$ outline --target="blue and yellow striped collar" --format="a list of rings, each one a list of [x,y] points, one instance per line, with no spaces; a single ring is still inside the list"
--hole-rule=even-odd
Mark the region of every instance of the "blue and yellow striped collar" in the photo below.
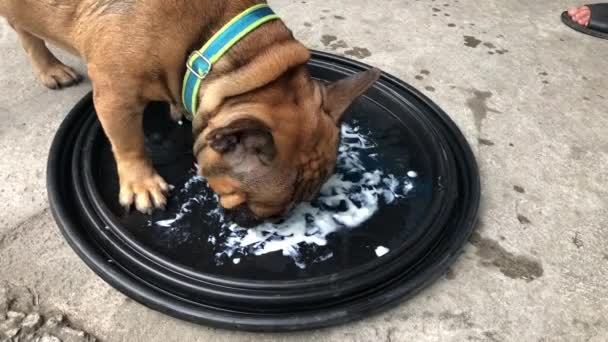
[[[246,10],[233,19],[219,30],[200,50],[195,50],[189,57],[186,64],[187,69],[183,84],[182,95],[182,101],[186,109],[192,116],[196,114],[198,106],[198,93],[202,82],[212,70],[214,64],[232,47],[244,37],[265,23],[279,18],[267,4],[259,4]]]

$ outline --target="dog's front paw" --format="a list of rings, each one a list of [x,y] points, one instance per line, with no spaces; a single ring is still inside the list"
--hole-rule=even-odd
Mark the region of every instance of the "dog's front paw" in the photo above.
[[[47,87],[51,89],[59,89],[77,84],[83,80],[83,77],[70,67],[58,62],[38,71],[38,76],[41,82]]]
[[[164,210],[167,202],[165,194],[169,191],[170,187],[164,180],[152,167],[145,167],[143,171],[141,166],[130,168],[121,168],[120,175],[120,188],[119,201],[122,206],[129,209],[134,205],[139,212],[146,214],[151,214],[156,209]]]

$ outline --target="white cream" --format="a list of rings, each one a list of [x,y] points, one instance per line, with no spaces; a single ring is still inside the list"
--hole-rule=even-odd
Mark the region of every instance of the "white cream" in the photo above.
[[[161,221],[157,221],[155,224],[158,226],[167,228],[171,228],[175,223],[177,221],[181,220],[184,216],[184,214],[180,213],[174,219],[170,219]]]
[[[292,258],[297,266],[304,269],[307,265],[299,249],[305,245],[327,246],[327,235],[338,231],[357,228],[369,219],[378,211],[380,203],[391,204],[411,192],[414,187],[411,177],[397,177],[379,170],[366,170],[360,157],[368,150],[377,147],[356,127],[343,125],[337,164],[338,173],[334,174],[323,186],[319,198],[313,203],[303,203],[297,206],[290,215],[281,223],[266,223],[251,229],[240,227],[235,224],[226,223],[219,208],[205,214],[219,221],[222,226],[219,236],[207,238],[209,245],[215,248],[216,262],[221,263],[227,258],[232,258],[233,263],[238,264],[242,258],[232,256],[259,255],[280,251],[284,256]],[[165,228],[174,227],[187,215],[191,214],[191,206],[211,200],[217,202],[217,197],[200,194],[184,203],[174,219],[156,222],[154,225]],[[194,186],[200,186],[204,180],[200,177],[193,177],[185,185],[182,191],[186,194]],[[334,256],[332,251],[316,258],[313,263],[326,261]],[[381,246],[375,250],[379,258],[390,251]],[[413,171],[409,171],[408,176],[414,175]]]
[[[375,250],[376,255],[379,257],[381,257],[385,255],[391,251],[387,248],[383,246],[378,246]]]

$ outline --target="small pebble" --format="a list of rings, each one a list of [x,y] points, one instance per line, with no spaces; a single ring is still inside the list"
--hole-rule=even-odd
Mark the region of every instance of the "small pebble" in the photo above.
[[[53,328],[56,327],[63,322],[64,318],[63,314],[59,313],[56,313],[56,314],[48,318],[45,323],[45,326],[49,328]]]
[[[38,342],[62,342],[60,339],[52,335],[46,334],[45,334],[40,338],[39,337]]]
[[[20,328],[12,328],[14,329],[10,329],[5,332],[5,335],[10,339],[14,337],[19,334],[20,330]]]
[[[9,319],[14,320],[21,320],[25,318],[25,314],[20,312],[12,311],[8,311],[6,314]]]
[[[42,319],[40,315],[36,313],[32,313],[27,315],[23,321],[21,322],[21,326],[24,332],[27,333],[33,332],[40,327],[41,323],[42,323]]]

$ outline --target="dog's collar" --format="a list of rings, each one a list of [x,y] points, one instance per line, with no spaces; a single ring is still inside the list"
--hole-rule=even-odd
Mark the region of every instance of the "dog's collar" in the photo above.
[[[259,4],[246,10],[233,19],[219,30],[200,50],[193,51],[186,62],[187,70],[184,79],[182,93],[182,101],[186,110],[190,115],[195,116],[198,105],[198,93],[202,82],[210,72],[214,64],[232,47],[244,37],[265,23],[279,18],[267,4]]]

